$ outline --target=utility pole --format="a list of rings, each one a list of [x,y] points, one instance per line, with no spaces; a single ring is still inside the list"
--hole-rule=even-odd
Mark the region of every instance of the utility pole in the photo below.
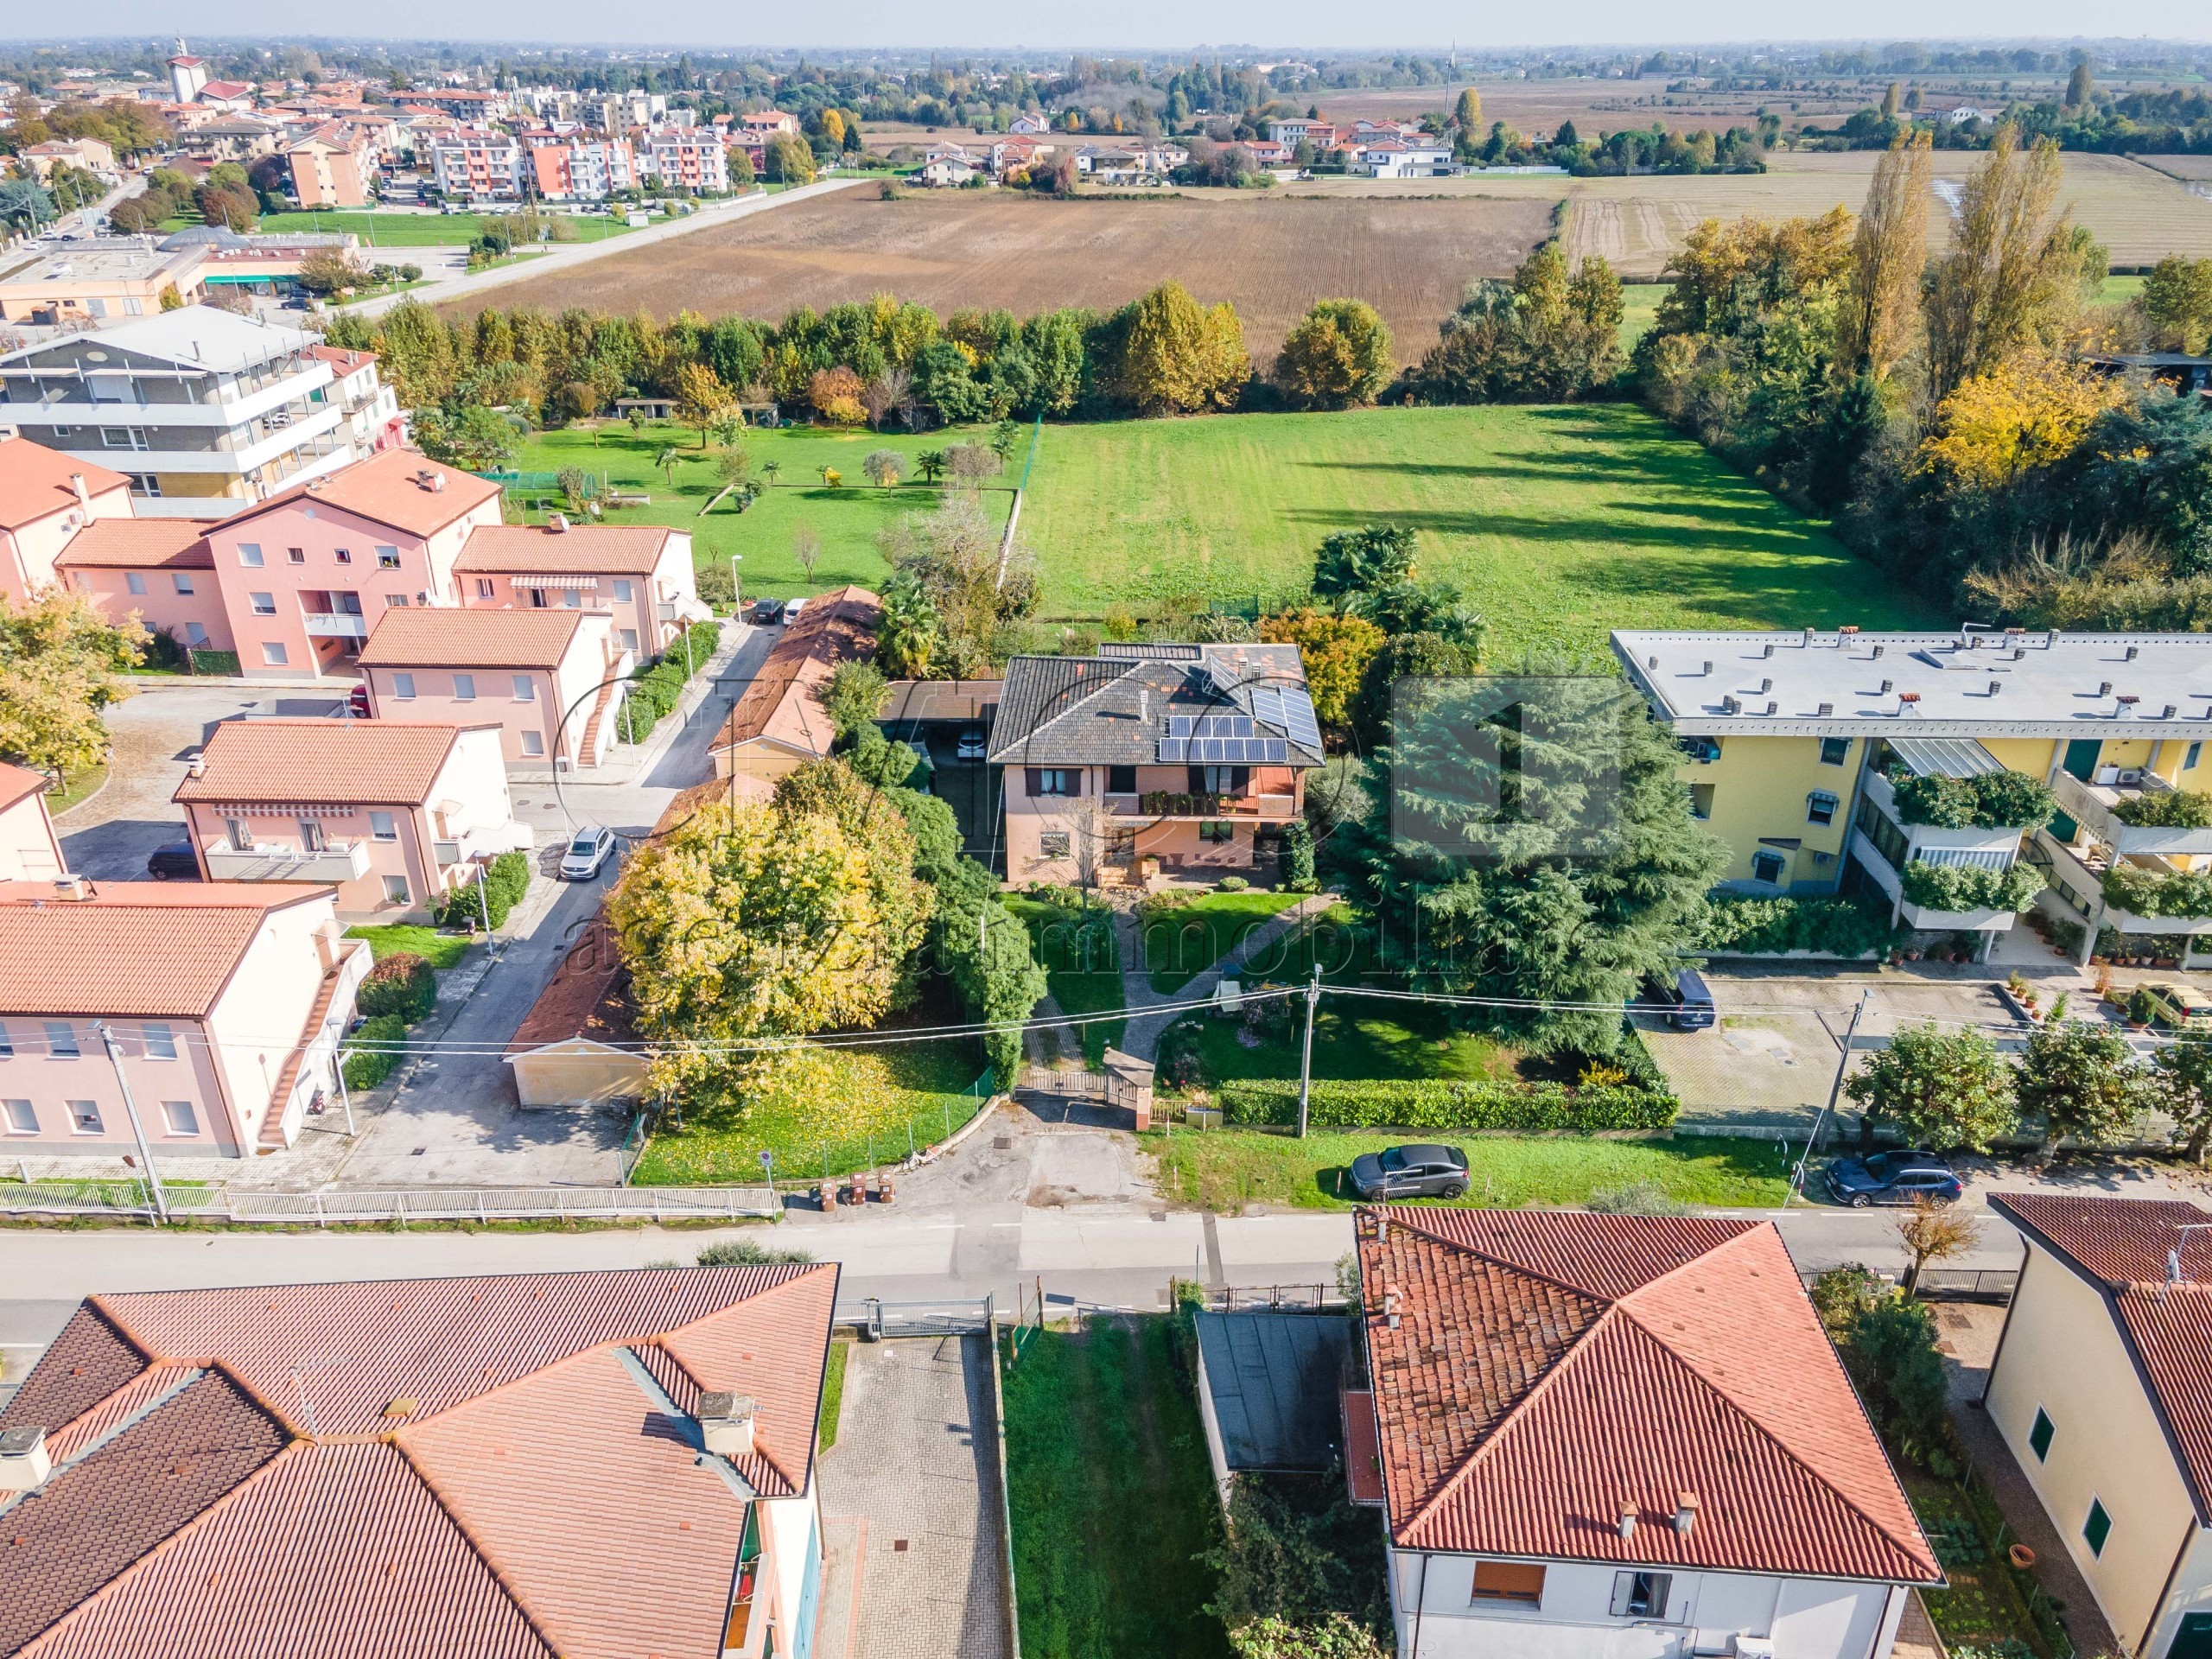
[[[1305,994],[1306,1018],[1302,1046],[1297,1132],[1300,1139],[1306,1138],[1308,1128],[1311,1072],[1311,1057],[1316,1011],[1321,991],[1318,963],[1313,969],[1311,980]]]
[[[1789,1190],[1785,1192],[1783,1205],[1786,1209],[1790,1198],[1802,1192],[1810,1154],[1820,1137],[1827,1117],[1834,1111],[1840,1096],[1856,1033],[1871,997],[1871,988],[1863,990],[1847,1029],[1829,1095],[1809,1134],[1806,1146],[1793,1172]]]
[[[156,1224],[165,1224],[170,1219],[167,1199],[124,1071],[121,1049],[108,1022],[95,1021],[95,1028],[100,1036],[115,1072],[124,1107],[144,1166],[156,1214]]]

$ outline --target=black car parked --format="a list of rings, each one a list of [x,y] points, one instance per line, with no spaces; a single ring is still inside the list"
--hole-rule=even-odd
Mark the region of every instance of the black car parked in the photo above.
[[[1351,1181],[1359,1198],[1374,1200],[1428,1197],[1459,1198],[1467,1188],[1467,1160],[1459,1149],[1441,1145],[1414,1144],[1389,1147],[1380,1154],[1364,1154],[1355,1159],[1350,1168]]]
[[[149,857],[146,867],[149,876],[155,880],[197,880],[200,879],[200,867],[192,844],[188,841],[164,844],[156,849]]]
[[[755,601],[752,608],[751,620],[755,625],[772,625],[781,621],[784,608],[780,601],[772,598],[762,598]]]
[[[1861,1158],[1839,1158],[1828,1166],[1825,1178],[1829,1192],[1838,1203],[1857,1208],[1876,1205],[1906,1205],[1923,1197],[1946,1203],[1958,1199],[1964,1191],[1961,1178],[1942,1159],[1924,1150],[1891,1150]]]

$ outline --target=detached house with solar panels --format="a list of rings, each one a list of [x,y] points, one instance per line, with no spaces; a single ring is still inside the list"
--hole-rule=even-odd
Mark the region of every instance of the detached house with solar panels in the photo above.
[[[1289,823],[1302,820],[1304,775],[1325,758],[1298,648],[1292,644],[1106,644],[1095,657],[1016,657],[1007,664],[988,759],[1000,771],[1007,880],[1065,882],[1135,879],[1149,873],[1202,878],[1250,872]]]
[[[1934,1646],[1911,1591],[1943,1585],[1943,1574],[1772,1224],[1732,1219],[1387,1206],[1357,1212],[1356,1241],[1366,1357],[1364,1384],[1344,1393],[1346,1474],[1353,1497],[1383,1511],[1397,1652],[1406,1659],[1887,1659],[1901,1630]]]

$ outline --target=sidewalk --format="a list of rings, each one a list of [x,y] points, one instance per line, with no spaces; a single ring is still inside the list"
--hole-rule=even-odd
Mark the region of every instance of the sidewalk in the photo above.
[[[616,785],[651,780],[661,761],[681,738],[694,729],[694,718],[702,707],[728,690],[729,672],[760,633],[741,617],[721,620],[722,639],[714,652],[686,684],[677,708],[658,722],[642,744],[632,746],[617,740],[603,764],[590,770],[568,774],[567,782],[598,785]]]

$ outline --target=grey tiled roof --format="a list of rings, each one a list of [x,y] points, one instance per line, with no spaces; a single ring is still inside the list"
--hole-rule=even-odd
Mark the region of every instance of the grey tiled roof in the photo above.
[[[1280,690],[1305,695],[1306,682],[1298,647],[1292,644],[1117,645],[1110,657],[1014,657],[1007,666],[989,758],[992,764],[1043,766],[1151,765],[1160,763],[1159,746],[1172,715],[1255,715],[1254,693]],[[1262,717],[1255,728],[1268,736],[1288,738],[1288,765],[1317,767],[1324,759],[1317,744],[1298,741],[1280,723]]]

